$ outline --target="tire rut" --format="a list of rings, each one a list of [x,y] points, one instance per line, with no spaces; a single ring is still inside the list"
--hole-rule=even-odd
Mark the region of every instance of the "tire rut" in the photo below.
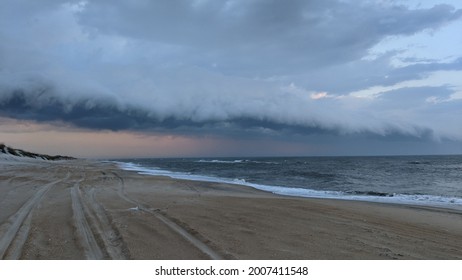
[[[120,259],[118,260],[128,259],[128,250],[118,230],[113,224],[107,214],[103,206],[96,200],[95,193],[95,188],[90,188],[83,197],[84,207],[89,211],[87,211],[89,215],[94,222],[94,224],[105,246],[106,251],[111,259]]]
[[[203,253],[210,257],[213,260],[220,260],[224,258],[221,255],[211,248],[206,244],[183,227],[169,218],[158,210],[152,210],[148,207],[142,205],[137,201],[129,197],[125,192],[125,183],[122,177],[120,177],[117,173],[113,172],[113,175],[117,177],[120,182],[118,192],[119,197],[128,202],[132,204],[136,205],[135,209],[149,213],[162,222],[173,231],[179,235],[190,243]]]
[[[18,231],[14,239],[13,239],[3,257],[5,259],[16,260],[20,259],[20,258],[22,254],[23,248],[28,238],[30,230],[32,218],[33,211],[31,211],[27,216]]]
[[[87,259],[91,259],[95,260],[99,259],[103,259],[104,255],[103,252],[98,244],[89,224],[85,216],[85,211],[83,207],[79,185],[82,180],[74,184],[74,185],[71,189],[71,196],[74,222],[79,239],[84,250],[85,255]]]
[[[58,183],[68,179],[71,175],[68,173],[66,177],[52,182],[40,187],[32,197],[24,203],[18,211],[9,217],[7,221],[0,226],[0,231],[1,235],[0,242],[0,259],[9,258],[18,258],[21,254],[22,248],[27,239],[29,231],[33,212],[43,197],[52,187]]]
[[[87,259],[116,259],[120,260],[129,259],[129,253],[125,243],[122,238],[118,230],[113,224],[104,207],[96,200],[94,187],[81,187],[80,185],[84,179],[84,178],[75,183],[71,190],[72,207],[74,214],[74,222],[80,242],[83,248]]]

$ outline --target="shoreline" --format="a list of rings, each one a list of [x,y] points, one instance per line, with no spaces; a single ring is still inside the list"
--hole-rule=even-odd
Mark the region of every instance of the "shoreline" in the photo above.
[[[462,259],[462,212],[449,209],[396,204],[283,196],[253,189],[245,186],[208,182],[188,181],[161,177],[142,175],[121,169],[113,163],[84,160],[57,162],[38,161],[33,163],[2,165],[0,171],[0,255],[2,259],[258,259]]]
[[[172,179],[203,182],[222,183],[233,185],[238,185],[247,187],[268,193],[289,197],[341,200],[365,202],[389,204],[423,207],[449,209],[452,210],[462,212],[462,198],[454,197],[439,197],[427,194],[414,195],[406,194],[394,194],[390,196],[386,195],[358,195],[349,194],[338,191],[324,191],[304,188],[269,185],[264,185],[250,182],[240,179],[223,178],[205,175],[189,174],[180,172],[176,172],[162,169],[154,169],[130,162],[112,161],[105,161],[116,164],[117,167],[123,170],[137,172],[137,174],[151,176],[164,176]],[[444,203],[440,200],[446,200]],[[417,196],[421,199],[416,199]]]

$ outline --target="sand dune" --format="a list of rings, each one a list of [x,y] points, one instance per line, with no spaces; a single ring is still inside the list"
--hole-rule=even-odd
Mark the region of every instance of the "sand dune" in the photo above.
[[[283,197],[236,185],[175,180],[163,177],[146,176],[118,169],[114,164],[82,160],[64,161],[18,161],[24,164],[13,164],[11,159],[2,158],[0,164],[0,258],[7,259],[462,259],[462,213],[453,210],[358,202]]]

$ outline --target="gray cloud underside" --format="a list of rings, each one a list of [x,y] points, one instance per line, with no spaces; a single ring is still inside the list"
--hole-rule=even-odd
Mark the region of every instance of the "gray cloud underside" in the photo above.
[[[331,118],[327,120],[313,118],[309,113],[304,116],[293,112],[283,112],[283,116],[276,114],[270,110],[266,113],[257,111],[257,108],[234,115],[230,114],[226,116],[204,116],[192,118],[190,113],[183,114],[178,111],[169,110],[169,114],[163,115],[142,106],[128,105],[113,98],[93,98],[89,97],[81,98],[67,98],[55,93],[52,88],[44,88],[42,83],[41,88],[31,89],[17,89],[8,93],[0,92],[0,116],[18,119],[42,122],[51,122],[62,121],[81,128],[118,131],[125,130],[151,132],[168,132],[174,134],[205,134],[230,135],[243,137],[256,136],[264,136],[297,138],[312,135],[361,135],[372,139],[376,138],[387,137],[391,139],[404,139],[409,138],[432,139],[436,136],[431,128],[414,125],[405,125],[389,122],[372,121],[372,124],[354,125],[346,126],[340,122],[341,117],[346,112],[338,112],[339,118]],[[216,110],[229,110],[229,108],[219,106]],[[416,94],[418,95],[422,89],[417,89]],[[394,92],[389,97],[393,98]],[[415,97],[411,95],[409,99]]]
[[[81,99],[70,102],[49,94],[46,90],[41,90],[32,94],[26,93],[22,90],[17,90],[0,99],[0,116],[41,122],[58,121],[63,121],[74,125],[78,127],[101,130],[163,131],[167,130],[173,133],[192,132],[198,129],[203,133],[227,133],[235,129],[242,130],[248,129],[254,132],[267,129],[278,131],[298,131],[304,134],[324,131],[315,125],[309,126],[300,126],[284,124],[266,120],[247,117],[239,117],[222,120],[211,119],[199,121],[173,115],[169,116],[158,116],[154,113],[139,107],[122,105],[113,100],[103,100]]]
[[[434,30],[461,17],[462,10],[455,10],[453,6],[441,4],[428,9],[413,10],[405,6],[384,6],[365,1],[343,1],[323,0],[311,1],[299,0],[289,1],[267,0],[199,1],[173,1],[166,0],[139,2],[135,4],[125,1],[92,1],[78,17],[82,24],[109,34],[113,34],[176,46],[188,55],[179,57],[181,61],[208,67],[214,62],[221,72],[241,75],[260,76],[303,71],[350,61],[362,58],[367,50],[389,36],[400,36],[411,35],[426,29]]]
[[[385,54],[371,61],[359,60],[368,54],[369,49],[388,37],[407,36],[427,30],[433,31],[462,17],[462,11],[444,4],[425,9],[413,9],[400,5],[381,5],[374,1],[291,1],[263,0],[204,1],[90,1],[78,10],[62,3],[80,1],[32,1],[18,0],[9,2],[0,11],[0,116],[45,122],[62,121],[84,128],[117,130],[166,131],[173,133],[198,133],[280,135],[292,136],[314,134],[387,136],[399,137],[449,137],[461,139],[461,100],[449,100],[454,91],[450,86],[411,88],[381,93],[375,100],[365,100],[349,97],[348,92],[378,85],[391,85],[411,79],[419,79],[437,70],[462,70],[462,59],[448,63],[434,62],[417,63],[396,69],[389,64],[393,54]],[[319,100],[310,100],[310,95],[318,91],[328,91],[329,97]],[[434,97],[448,101],[432,104],[426,100]],[[288,88],[292,81],[302,89]]]
[[[412,9],[403,5],[381,5],[374,1],[300,0],[287,1],[269,0],[189,1],[175,0],[143,1],[102,0],[89,1],[81,11],[74,13],[77,22],[90,37],[96,38],[100,35],[117,36],[139,42],[145,47],[134,46],[133,51],[139,53],[139,57],[130,57],[138,63],[173,64],[194,65],[233,75],[252,77],[261,77],[299,73],[358,60],[367,54],[369,49],[388,37],[406,36],[427,30],[435,30],[462,17],[462,12],[449,5],[442,4],[426,9]],[[0,12],[6,25],[14,26],[18,28],[43,24],[47,17],[57,16],[52,13],[60,8],[63,2],[77,3],[80,1],[41,1],[40,5],[22,0],[13,1]],[[44,26],[43,35],[56,36],[55,32],[67,32],[58,26],[62,22],[53,22]],[[104,59],[104,45],[93,50],[90,58]],[[34,44],[46,38],[40,38],[42,34],[31,34]],[[59,51],[68,46],[61,41]]]

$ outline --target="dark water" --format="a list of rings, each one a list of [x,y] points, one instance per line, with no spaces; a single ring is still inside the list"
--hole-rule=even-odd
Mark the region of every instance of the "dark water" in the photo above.
[[[399,156],[395,157],[300,157],[278,158],[217,158],[157,159],[137,159],[119,160],[125,162],[122,167],[126,169],[137,170],[144,173],[156,175],[160,174],[183,179],[228,182],[242,184],[264,190],[287,195],[311,197],[328,197],[333,198],[417,204],[427,204],[462,208],[462,156]]]

